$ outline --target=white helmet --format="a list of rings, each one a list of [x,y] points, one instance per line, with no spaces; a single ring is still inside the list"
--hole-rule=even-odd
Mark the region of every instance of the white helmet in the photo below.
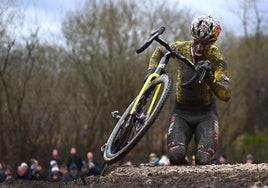
[[[202,15],[194,19],[191,25],[191,33],[194,39],[195,39],[206,42],[215,42],[217,39],[221,31],[221,27],[219,22],[215,19],[210,16],[204,15]]]

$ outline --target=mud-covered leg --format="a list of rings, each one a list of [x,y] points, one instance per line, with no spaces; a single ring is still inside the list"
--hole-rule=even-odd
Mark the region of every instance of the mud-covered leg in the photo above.
[[[196,160],[196,164],[200,165],[204,165],[211,164],[211,160],[215,153],[218,142],[218,134],[219,130],[218,123],[218,119],[216,113],[212,111],[207,119],[199,124],[197,127],[196,132],[196,141],[197,145]]]
[[[192,131],[185,121],[185,120],[180,117],[180,115],[175,113],[172,117],[170,126],[169,128],[167,141],[169,154],[170,161],[171,165],[182,165],[189,164],[186,160],[185,158],[187,153],[187,148],[190,140],[192,136]]]

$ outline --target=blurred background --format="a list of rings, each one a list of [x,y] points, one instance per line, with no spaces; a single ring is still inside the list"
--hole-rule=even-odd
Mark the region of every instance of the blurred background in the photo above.
[[[53,148],[58,148],[65,161],[72,146],[76,147],[81,156],[85,156],[88,151],[93,152],[96,160],[102,163],[102,155],[100,148],[106,141],[116,123],[111,117],[110,112],[118,109],[121,114],[137,94],[145,76],[149,58],[157,44],[153,45],[146,51],[140,55],[134,52],[141,45],[150,33],[161,25],[166,26],[166,31],[161,37],[170,43],[176,40],[191,40],[189,29],[192,19],[201,14],[210,14],[222,23],[222,33],[216,44],[224,55],[228,64],[228,74],[231,79],[232,87],[232,97],[228,103],[217,101],[220,119],[220,137],[217,155],[224,154],[234,163],[244,162],[247,153],[252,153],[257,163],[268,162],[268,81],[268,44],[268,12],[264,0],[202,1],[156,0],[78,0],[68,1],[0,0],[0,161],[14,165],[34,157],[45,165]],[[135,163],[147,162],[149,154],[153,152],[160,156],[167,154],[166,139],[174,97],[172,94],[156,122],[139,144],[127,155],[127,159]],[[168,71],[175,80],[176,74],[176,64],[169,64]]]

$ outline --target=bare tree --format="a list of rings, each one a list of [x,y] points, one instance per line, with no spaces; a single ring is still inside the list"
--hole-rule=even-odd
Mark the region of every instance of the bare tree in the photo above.
[[[239,18],[244,29],[244,36],[240,36],[227,41],[230,43],[225,43],[225,47],[229,48],[229,50],[225,48],[229,67],[229,72],[232,82],[232,99],[225,109],[222,106],[221,110],[224,110],[224,116],[220,117],[223,123],[221,128],[222,140],[221,149],[228,152],[233,153],[233,157],[238,160],[241,154],[245,149],[243,145],[243,138],[248,134],[252,134],[256,133],[256,104],[257,100],[255,91],[259,88],[266,87],[268,85],[264,82],[266,75],[265,63],[267,60],[267,56],[264,49],[268,47],[265,44],[267,39],[264,28],[267,13],[262,11],[267,7],[261,6],[265,1],[261,1],[256,0],[252,1],[237,1],[237,5],[232,7],[236,9],[236,14]],[[232,148],[228,147],[232,144],[237,145],[237,147]],[[259,151],[253,151],[257,153]],[[238,144],[240,148],[238,149]]]

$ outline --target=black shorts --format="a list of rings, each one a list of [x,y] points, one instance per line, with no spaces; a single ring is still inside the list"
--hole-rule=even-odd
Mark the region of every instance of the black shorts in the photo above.
[[[194,108],[190,107],[183,107],[176,103],[174,108],[170,125],[168,132],[167,144],[170,146],[178,145],[183,146],[187,149],[187,148],[192,137],[194,135],[195,142],[197,147],[196,150],[200,149],[204,151],[208,151],[214,153],[218,142],[218,138],[219,128],[217,111],[215,105]]]

